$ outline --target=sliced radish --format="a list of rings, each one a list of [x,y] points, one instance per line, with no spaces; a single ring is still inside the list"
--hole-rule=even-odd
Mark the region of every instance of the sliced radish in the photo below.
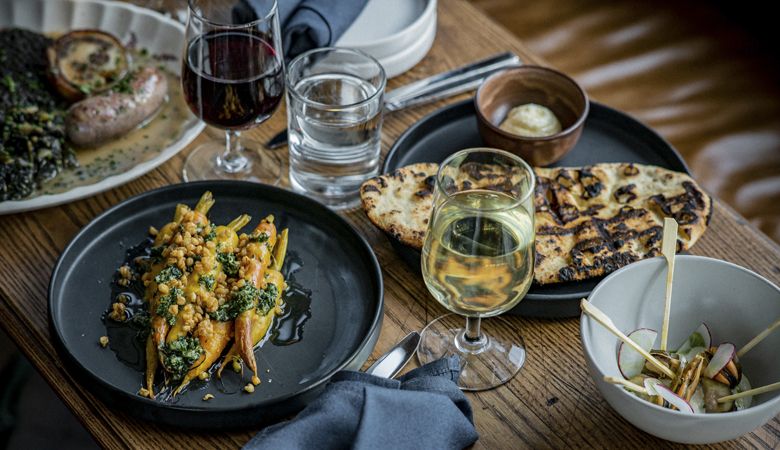
[[[752,389],[751,385],[747,377],[743,373],[739,384],[734,388],[734,393],[738,393],[746,391]],[[747,397],[742,397],[734,401],[737,410],[741,410],[746,409],[750,407],[752,403],[752,396]]]
[[[629,379],[640,374],[645,364],[645,358],[637,351],[621,342],[618,351],[618,367],[625,379]],[[658,334],[657,331],[646,328],[640,328],[629,333],[627,337],[633,341],[639,346],[648,352],[652,349]]]
[[[712,378],[724,368],[735,356],[735,346],[730,343],[723,343],[718,348],[705,369],[704,368],[703,374],[708,378]]]
[[[644,382],[643,383],[646,390],[648,394],[652,396],[659,395],[655,387],[660,384],[662,384],[661,381],[655,378],[645,378]]]
[[[689,402],[694,411],[695,414],[701,414],[706,413],[704,401],[704,391],[701,384],[699,384],[693,394]]]
[[[694,414],[694,410],[692,406],[686,400],[679,396],[666,386],[659,383],[654,386],[655,391],[667,402],[671,405],[675,407],[682,412],[687,413]]]
[[[702,353],[708,350],[704,347],[693,347],[686,353],[680,354],[679,352],[678,354],[681,358],[685,358],[686,361],[689,362],[693,360],[697,355]]]
[[[677,354],[687,354],[693,347],[700,347],[709,348],[712,341],[712,336],[709,328],[706,323],[702,323],[687,339],[677,350]]]

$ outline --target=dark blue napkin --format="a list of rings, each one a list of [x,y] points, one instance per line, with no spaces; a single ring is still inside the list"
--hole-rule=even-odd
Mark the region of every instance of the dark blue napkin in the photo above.
[[[359,372],[343,371],[334,376],[322,395],[303,410],[295,419],[266,428],[243,447],[250,450],[271,449],[275,450],[298,449],[343,449],[347,448],[379,450],[386,449],[459,449],[473,444],[478,438],[473,422],[471,407],[456,383],[459,376],[459,360],[455,356],[439,360],[409,372],[398,380],[381,378]]]
[[[359,15],[368,0],[278,0],[279,19],[282,31],[284,57],[289,60],[310,49],[334,45]],[[253,11],[267,9],[269,0],[242,0],[233,13],[244,21],[250,21],[256,19],[258,15]]]

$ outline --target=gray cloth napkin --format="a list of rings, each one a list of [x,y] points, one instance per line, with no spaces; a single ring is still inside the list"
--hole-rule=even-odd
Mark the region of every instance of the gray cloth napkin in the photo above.
[[[382,378],[359,372],[343,371],[334,376],[322,395],[303,410],[295,419],[265,428],[243,447],[250,450],[271,449],[275,450],[298,449],[342,449],[346,448],[379,450],[386,449],[454,449],[468,447],[479,438],[474,427],[471,408],[468,401],[456,384],[459,374],[459,360],[454,356],[439,360],[409,372],[398,380]]]
[[[278,0],[279,19],[282,31],[283,49],[285,58],[289,60],[310,49],[334,45],[358,16],[368,0]],[[234,15],[244,21],[256,20],[257,14],[253,11],[267,8],[268,0],[243,0],[234,11]]]

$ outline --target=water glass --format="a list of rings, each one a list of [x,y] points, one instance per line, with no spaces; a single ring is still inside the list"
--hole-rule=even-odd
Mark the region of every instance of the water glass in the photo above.
[[[287,72],[287,104],[289,143],[289,167],[290,183],[294,190],[319,200],[334,209],[344,209],[356,206],[359,201],[358,189],[365,180],[378,174],[380,157],[383,98],[386,81],[384,70],[378,61],[363,52],[341,48],[320,48],[301,54],[289,64]]]

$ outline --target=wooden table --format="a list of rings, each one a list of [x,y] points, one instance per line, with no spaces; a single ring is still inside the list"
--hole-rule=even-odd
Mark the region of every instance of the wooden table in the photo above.
[[[47,284],[57,257],[74,234],[100,212],[129,197],[157,187],[179,182],[183,158],[181,154],[151,173],[131,183],[92,198],[55,208],[0,218],[0,324],[102,447],[155,447],[226,448],[242,446],[257,430],[204,433],[179,431],[136,420],[119,411],[110,410],[67,372],[52,345],[47,318]],[[475,446],[488,448],[677,447],[638,430],[614,413],[596,390],[585,366],[580,343],[578,320],[538,320],[509,317],[523,332],[529,355],[522,372],[504,387],[470,395],[480,439]],[[440,0],[438,33],[435,45],[425,60],[408,73],[390,82],[390,88],[502,51],[513,50],[527,63],[541,63],[518,40],[463,0]],[[394,253],[383,234],[377,231],[359,210],[345,214],[369,239],[384,270],[386,310],[382,333],[372,358],[382,353],[411,330],[421,330],[426,323],[445,312],[429,295],[422,281]],[[751,268],[774,282],[780,284],[780,248],[723,204],[716,203],[711,226],[692,253],[720,258]],[[780,420],[776,419],[738,440],[716,445],[711,448],[751,447],[772,448],[780,447]],[[386,117],[382,147],[385,151],[407,127],[442,104],[434,104]],[[263,141],[284,127],[284,112],[278,112],[272,120],[254,133]]]

